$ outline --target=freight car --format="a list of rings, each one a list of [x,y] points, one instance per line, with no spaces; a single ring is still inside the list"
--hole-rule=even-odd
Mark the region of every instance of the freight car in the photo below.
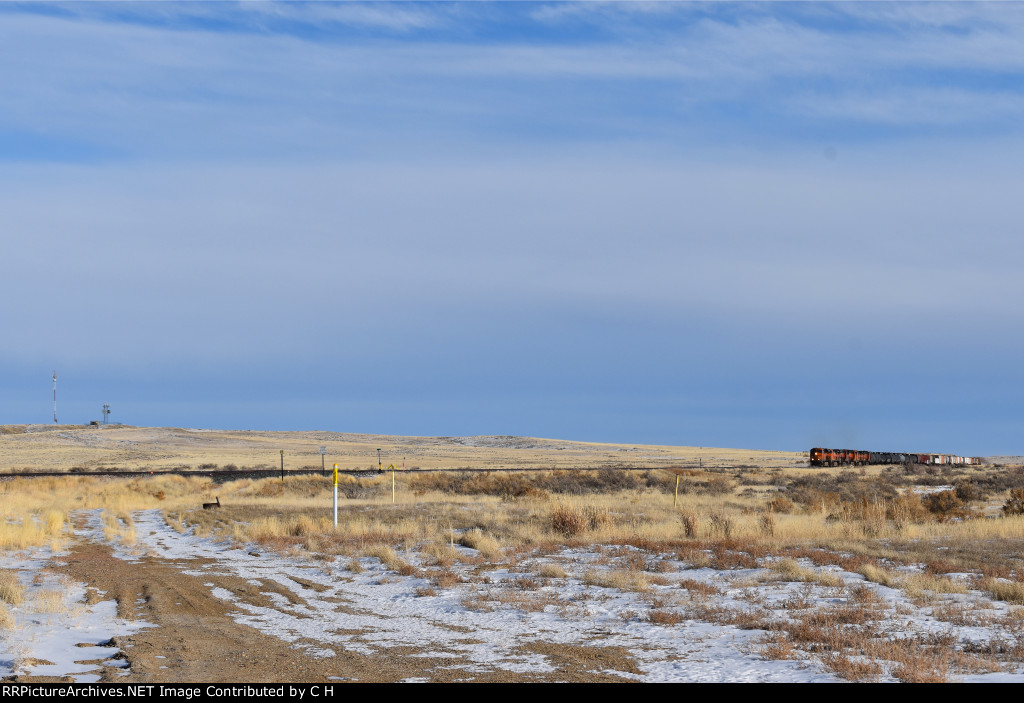
[[[977,465],[982,463],[981,458],[939,454],[925,454],[898,452],[881,452],[841,449],[813,448],[809,452],[810,466],[839,466],[846,465],[855,466],[889,464],[957,465]]]

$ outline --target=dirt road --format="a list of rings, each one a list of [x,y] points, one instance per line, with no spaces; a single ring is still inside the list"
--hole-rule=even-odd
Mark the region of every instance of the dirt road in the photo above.
[[[557,671],[540,673],[514,673],[506,671],[481,671],[478,665],[458,657],[444,657],[407,647],[383,649],[371,656],[317,643],[320,655],[315,656],[287,642],[235,621],[237,610],[212,592],[223,588],[251,603],[269,606],[268,591],[298,602],[303,596],[280,584],[264,582],[257,586],[236,577],[208,574],[199,577],[182,572],[200,567],[205,560],[170,560],[146,557],[131,561],[114,556],[110,546],[83,541],[76,544],[56,568],[75,581],[87,584],[91,599],[115,598],[119,617],[151,623],[152,627],[113,641],[127,660],[129,674],[119,667],[97,665],[103,681],[126,683],[195,682],[319,682],[336,681],[391,682],[406,680],[439,681],[558,681],[581,682],[624,681],[619,677],[598,672],[605,670],[635,671],[635,664],[627,652],[615,647],[524,645],[525,649],[545,656]],[[344,602],[338,605],[341,614],[345,609]]]

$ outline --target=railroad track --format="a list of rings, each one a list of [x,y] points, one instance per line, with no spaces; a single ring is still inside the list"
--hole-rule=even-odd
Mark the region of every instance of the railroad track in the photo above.
[[[124,470],[88,470],[0,472],[0,479],[49,477],[90,476],[134,477],[169,475],[186,476],[204,476],[213,478],[219,482],[243,479],[282,478],[281,469],[242,469],[234,470],[212,469]],[[435,473],[466,473],[568,471],[597,471],[610,469],[618,471],[680,470],[698,472],[728,469],[735,470],[747,467],[719,465],[681,465],[661,467],[632,467],[628,466],[612,467],[605,466],[564,468],[550,467],[529,467],[406,469],[397,471],[402,474]],[[333,470],[307,469],[292,469],[283,471],[283,476],[321,475],[328,479]],[[339,470],[339,473],[356,478],[370,478],[389,472],[374,470]]]

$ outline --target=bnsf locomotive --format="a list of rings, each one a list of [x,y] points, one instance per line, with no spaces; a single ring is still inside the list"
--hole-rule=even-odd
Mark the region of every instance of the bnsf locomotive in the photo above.
[[[981,458],[939,454],[926,454],[891,452],[880,452],[840,449],[812,448],[810,452],[810,466],[831,466],[850,465],[854,466],[890,464],[956,465],[977,465],[982,463]]]

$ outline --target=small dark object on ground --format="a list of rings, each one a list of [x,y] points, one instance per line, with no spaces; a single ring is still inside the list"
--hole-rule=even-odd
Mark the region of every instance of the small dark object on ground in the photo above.
[[[216,499],[216,502],[206,503],[202,504],[203,509],[219,508],[220,506],[219,495]]]

